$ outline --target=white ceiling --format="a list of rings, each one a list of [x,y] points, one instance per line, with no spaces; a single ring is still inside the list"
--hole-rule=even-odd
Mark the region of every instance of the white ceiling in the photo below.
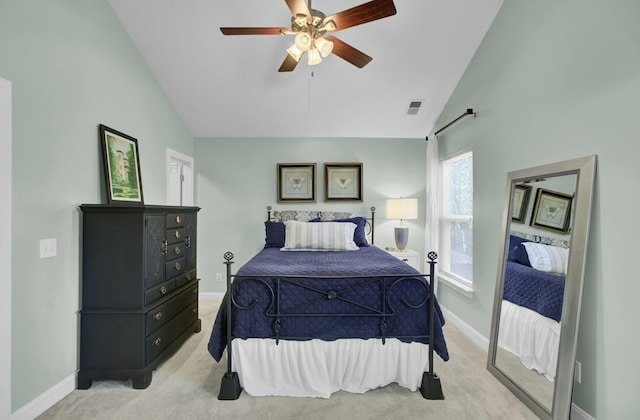
[[[503,0],[395,0],[397,15],[333,33],[338,38],[372,57],[373,61],[361,70],[333,54],[316,66],[308,66],[304,58],[292,73],[281,73],[277,71],[293,41],[292,36],[222,36],[219,27],[288,27],[292,16],[284,0],[108,0],[114,11],[194,137],[230,138],[235,137],[345,137],[418,138],[428,135],[502,4]],[[312,6],[328,15],[362,4],[367,0],[314,0]],[[411,100],[424,100],[418,115],[406,115]]]

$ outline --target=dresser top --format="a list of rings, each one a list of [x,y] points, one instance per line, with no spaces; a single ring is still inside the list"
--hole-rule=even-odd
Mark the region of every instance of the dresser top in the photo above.
[[[132,213],[137,212],[196,212],[200,210],[200,207],[190,206],[180,206],[158,205],[130,204],[83,204],[78,207],[84,212],[130,212]]]

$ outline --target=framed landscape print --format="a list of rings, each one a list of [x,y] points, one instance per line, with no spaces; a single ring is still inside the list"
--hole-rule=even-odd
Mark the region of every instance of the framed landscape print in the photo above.
[[[363,201],[363,194],[362,163],[327,163],[324,165],[325,187],[325,201]]]
[[[103,154],[107,196],[107,200],[109,204],[116,203],[134,203],[143,204],[143,194],[141,180],[138,147],[137,139],[103,125],[99,125],[99,133]]]
[[[567,233],[570,227],[570,217],[573,198],[574,196],[541,188],[537,190],[533,214],[531,218],[530,225]]]
[[[316,163],[277,163],[277,199],[278,203],[290,202],[291,203],[316,202]]]
[[[532,188],[530,185],[516,185],[514,189],[513,197],[512,210],[512,221],[524,223],[528,206],[529,201]]]

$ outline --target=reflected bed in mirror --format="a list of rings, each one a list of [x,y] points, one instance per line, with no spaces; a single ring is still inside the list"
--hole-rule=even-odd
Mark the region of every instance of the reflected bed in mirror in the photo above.
[[[596,156],[582,158],[516,171],[509,173],[505,198],[501,253],[499,261],[487,368],[541,418],[569,418],[578,323],[596,158]]]

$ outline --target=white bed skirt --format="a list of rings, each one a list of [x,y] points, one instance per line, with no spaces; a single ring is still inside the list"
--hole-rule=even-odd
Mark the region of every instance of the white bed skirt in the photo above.
[[[522,364],[529,369],[533,369],[551,381],[555,378],[559,346],[560,324],[551,318],[545,317],[532,310],[514,304],[504,299],[502,302],[498,342],[501,347],[520,357]]]
[[[395,383],[414,391],[418,389],[421,383],[423,372],[428,369],[428,345],[420,343],[406,343],[396,339],[387,339],[385,345],[378,339],[342,339],[334,341],[324,341],[316,339],[307,341],[296,341],[280,340],[278,345],[271,339],[233,339],[232,344],[232,369],[238,373],[241,385],[247,393],[253,396],[280,396],[329,398],[332,393],[342,390],[354,393],[363,393],[369,390]]]

